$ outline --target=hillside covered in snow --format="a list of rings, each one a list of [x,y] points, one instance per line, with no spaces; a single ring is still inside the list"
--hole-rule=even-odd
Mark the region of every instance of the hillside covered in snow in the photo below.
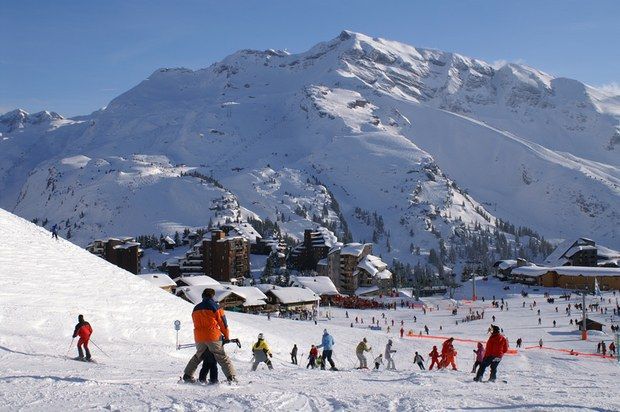
[[[471,230],[506,229],[499,221],[530,228],[549,239],[586,236],[615,249],[619,249],[620,193],[620,98],[574,80],[555,77],[523,65],[509,64],[496,68],[485,62],[452,53],[418,48],[347,31],[298,55],[275,50],[242,50],[203,70],[161,69],[99,111],[69,120],[49,111],[31,115],[19,110],[0,117],[0,206],[38,224],[60,223],[61,234],[82,246],[98,236],[167,233],[229,219],[266,218],[278,223],[283,232],[299,239],[304,228],[317,224],[330,228],[342,238],[376,242],[375,253],[414,263],[434,248],[458,246]]]
[[[533,411],[575,410],[610,411],[620,409],[617,387],[618,371],[616,361],[591,354],[599,340],[611,341],[607,332],[591,332],[590,341],[584,342],[563,313],[556,313],[542,298],[543,289],[524,300],[519,293],[522,285],[511,285],[507,292],[498,281],[480,282],[478,295],[487,297],[486,303],[461,300],[459,319],[470,309],[477,311],[485,310],[487,319],[494,315],[513,347],[518,336],[524,340],[523,348],[501,361],[498,377],[508,383],[474,383],[470,372],[476,340],[485,340],[490,319],[454,324],[451,314],[453,300],[436,298],[425,301],[429,310],[425,315],[421,309],[363,310],[320,308],[318,323],[227,312],[232,337],[240,338],[242,347],[227,345],[241,384],[231,387],[226,384],[211,386],[177,384],[184,366],[193,353],[191,315],[192,305],[62,239],[51,239],[51,233],[0,208],[0,410],[15,411],[85,410],[137,411],[156,410],[191,411],[223,409],[232,411],[251,410],[311,411],[344,410],[480,410],[511,409]],[[459,371],[421,371],[412,362],[415,350],[425,357],[433,345],[440,345],[446,336],[455,336]],[[355,346],[365,336],[373,349],[370,359],[382,352],[389,337],[394,340],[396,371],[356,370]],[[334,358],[340,372],[305,369],[306,357],[311,344],[318,344],[325,327],[335,338]],[[97,364],[73,361],[64,355],[76,356],[71,336],[78,314],[83,314],[94,330],[90,347]],[[273,350],[274,371],[263,366],[251,373],[250,346],[262,332]],[[416,333],[427,324],[431,336],[399,338],[397,328],[386,331],[389,319]],[[537,313],[520,304],[537,301],[545,324],[536,327]],[[490,307],[491,296],[504,297],[510,311]],[[368,329],[371,316],[381,320],[382,312],[387,315],[381,331]],[[185,349],[176,350],[173,321],[181,320],[180,342]],[[295,343],[299,348],[299,366],[290,364],[289,351]],[[467,298],[469,290],[464,286],[457,294],[457,299]],[[351,324],[356,316],[366,320],[366,325]],[[537,339],[544,339],[545,347],[538,350]],[[584,355],[570,356],[569,348]],[[557,328],[551,326],[552,319],[558,321]],[[603,314],[593,318],[603,321]]]

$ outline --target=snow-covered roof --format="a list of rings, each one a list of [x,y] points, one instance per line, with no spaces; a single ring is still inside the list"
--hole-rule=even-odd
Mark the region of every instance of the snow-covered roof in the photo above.
[[[387,268],[387,264],[378,257],[373,255],[367,255],[358,263],[357,268],[364,270],[369,273],[372,277],[376,277],[380,279],[388,279],[392,278],[392,274]]]
[[[337,289],[332,281],[329,277],[325,276],[292,276],[291,281],[293,286],[302,286],[313,291],[315,293],[320,296],[329,295],[338,295],[339,293]]]
[[[551,267],[537,266],[525,266],[512,269],[512,274],[515,275],[531,277],[538,277],[548,272],[553,271],[560,275],[573,276],[599,277],[614,276],[620,277],[620,268],[594,267],[568,266]]]
[[[136,275],[140,278],[150,282],[157,286],[161,288],[172,287],[176,286],[176,284],[167,274],[159,273],[153,273],[147,274]]]
[[[242,306],[246,307],[261,306],[265,305],[267,298],[262,292],[255,287],[247,286],[238,286],[217,284],[219,285],[202,285],[181,287],[177,289],[177,294],[183,293],[192,303],[196,304],[202,301],[202,294],[204,289],[208,287],[214,289],[215,293],[214,299],[218,302],[220,302],[233,293],[242,298],[244,302]]]
[[[500,269],[503,270],[514,267],[517,265],[517,261],[512,259],[505,259],[507,260],[503,260],[496,262],[496,266]]]
[[[189,286],[205,286],[220,285],[220,282],[208,276],[204,275],[198,275],[196,276],[182,276],[177,279],[177,281],[182,281]]]
[[[327,258],[324,258],[322,259],[317,262],[317,266],[328,266],[328,262]]]
[[[568,252],[574,247],[585,246],[591,246],[595,248],[594,243],[591,239],[583,238],[579,238],[577,239],[569,239],[565,240],[559,244],[549,256],[545,259],[544,264],[551,266],[561,266],[567,262],[566,258],[571,256],[578,251],[577,250],[573,251],[569,256]]]
[[[113,249],[128,249],[132,247],[139,247],[140,245],[140,243],[136,242],[125,242],[127,243],[120,244],[113,247]]]
[[[353,243],[349,243],[344,245],[340,251],[341,256],[342,255],[349,255],[360,256],[364,249],[364,247],[368,244]]]
[[[361,287],[359,288],[355,291],[355,295],[360,296],[366,295],[369,294],[374,294],[380,290],[381,289],[377,286],[372,286],[368,287]]]
[[[309,302],[315,302],[320,300],[319,296],[309,288],[297,287],[283,287],[272,285],[268,286],[273,286],[265,291],[266,294],[273,294],[280,303],[285,304],[291,304]]]
[[[253,227],[250,223],[244,222],[238,223],[230,223],[225,225],[231,228],[228,233],[229,236],[242,236],[248,240],[252,243],[256,243],[257,239],[262,237]]]
[[[564,256],[569,258],[571,257],[578,252],[584,250],[597,250],[597,246],[585,245],[582,245],[578,246],[574,246],[569,249],[564,255]]]
[[[165,238],[164,236],[163,242],[164,242],[171,245],[175,245],[176,243],[170,236],[166,236]]]

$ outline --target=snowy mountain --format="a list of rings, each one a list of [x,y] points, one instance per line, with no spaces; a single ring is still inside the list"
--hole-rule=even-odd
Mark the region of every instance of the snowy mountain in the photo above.
[[[465,316],[467,307],[495,316],[513,346],[518,336],[523,339],[523,348],[503,359],[497,376],[510,384],[473,384],[470,370],[476,341],[485,341],[488,320],[454,324],[450,315],[452,300],[433,297],[426,302],[434,308],[425,315],[420,308],[391,311],[320,308],[318,323],[227,312],[231,336],[241,339],[242,348],[226,345],[241,383],[238,387],[177,384],[181,372],[194,351],[191,315],[192,305],[62,239],[55,241],[47,230],[0,209],[0,369],[0,410],[69,411],[85,409],[119,411],[275,410],[280,411],[383,410],[427,410],[515,409],[548,411],[571,410],[619,410],[620,400],[615,387],[618,375],[616,362],[592,353],[597,341],[612,339],[605,332],[591,332],[591,341],[579,341],[579,335],[563,313],[554,313],[554,305],[542,304],[544,289],[532,293],[526,302],[538,301],[544,326],[536,326],[537,313],[521,306],[520,285],[511,285],[513,290],[503,291],[505,284],[492,279],[479,283],[478,296],[505,296],[510,311],[493,308],[488,304],[461,301],[459,318]],[[416,350],[425,358],[433,345],[440,345],[446,336],[454,336],[459,370],[421,371],[411,363]],[[373,349],[369,361],[382,352],[389,337],[393,339],[397,371],[356,370],[355,346],[365,337]],[[305,369],[306,357],[311,344],[318,344],[325,327],[335,338],[334,357],[340,372]],[[94,327],[90,347],[97,364],[68,360],[76,354],[75,341],[70,338],[79,313]],[[263,365],[255,372],[250,372],[250,346],[262,332],[273,351],[273,372]],[[397,338],[397,327],[385,331],[389,319],[416,333],[427,324],[432,336]],[[382,330],[371,330],[362,325],[349,326],[354,317],[380,319],[382,312],[387,314]],[[299,366],[290,364],[289,353],[294,343],[299,346]],[[179,339],[184,348],[177,351],[173,321],[181,320]],[[468,296],[469,287],[460,290],[458,299]],[[543,337],[546,348],[539,350],[536,342]],[[569,348],[584,356],[570,356]],[[559,321],[557,328],[551,326],[552,319]],[[591,315],[601,321],[604,315]],[[557,296],[561,291],[548,290]]]
[[[167,232],[243,216],[277,221],[284,232],[299,238],[304,228],[317,223],[360,241],[374,241],[376,252],[413,263],[432,248],[438,249],[440,238],[450,247],[470,228],[495,228],[498,218],[517,226],[528,226],[550,239],[587,236],[618,250],[620,182],[620,98],[574,80],[557,78],[523,65],[509,64],[497,69],[484,62],[452,53],[419,48],[345,31],[336,38],[297,55],[279,51],[242,50],[203,70],[161,69],[99,111],[71,120],[53,120],[38,128],[25,121],[7,120],[0,146],[0,206],[40,223],[60,222],[65,237],[71,229],[71,240],[83,245],[96,236]],[[28,118],[26,114],[6,118]]]

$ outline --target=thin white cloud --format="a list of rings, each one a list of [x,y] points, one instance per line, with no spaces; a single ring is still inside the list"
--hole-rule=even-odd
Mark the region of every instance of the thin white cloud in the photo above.
[[[496,70],[510,63],[513,63],[522,65],[526,64],[525,60],[521,58],[517,58],[517,59],[510,61],[502,59],[496,60],[491,63],[491,66]]]
[[[620,83],[616,82],[612,82],[605,84],[596,87],[599,89],[607,93],[614,95],[620,95]]]

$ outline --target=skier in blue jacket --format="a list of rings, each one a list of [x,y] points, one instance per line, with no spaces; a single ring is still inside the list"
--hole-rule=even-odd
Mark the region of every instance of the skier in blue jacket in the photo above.
[[[330,362],[329,363],[331,367],[330,370],[336,371],[337,369],[333,360],[332,361],[333,346],[335,342],[332,336],[328,333],[327,329],[324,330],[322,338],[322,343],[319,345],[317,345],[317,348],[323,348],[323,361],[321,365],[321,369],[325,369],[326,362]]]

